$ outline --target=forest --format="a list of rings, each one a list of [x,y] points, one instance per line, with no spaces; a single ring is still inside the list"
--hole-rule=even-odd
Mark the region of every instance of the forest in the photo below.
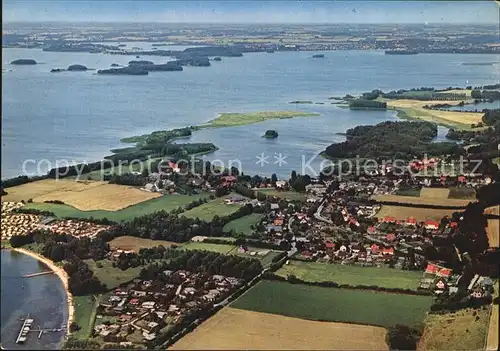
[[[392,122],[388,121],[372,126],[358,126],[346,131],[346,141],[333,144],[327,147],[324,153],[327,157],[336,158],[373,157],[373,158],[387,156],[403,159],[413,159],[415,156],[420,157],[425,154],[432,155],[452,155],[459,156],[463,151],[458,144],[447,142],[431,142],[437,135],[437,126],[429,122]]]

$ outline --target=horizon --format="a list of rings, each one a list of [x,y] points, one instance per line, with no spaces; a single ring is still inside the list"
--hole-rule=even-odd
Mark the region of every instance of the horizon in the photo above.
[[[3,24],[26,23],[142,23],[185,24],[425,24],[471,24],[478,25],[497,24],[500,13],[498,2],[488,0],[484,1],[411,1],[407,2],[389,1],[269,1],[260,1],[232,0],[220,2],[206,1],[144,1],[72,0],[33,1],[27,0],[4,0],[3,5]]]

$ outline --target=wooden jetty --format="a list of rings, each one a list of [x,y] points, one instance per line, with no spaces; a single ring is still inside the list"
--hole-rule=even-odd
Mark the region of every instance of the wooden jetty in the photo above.
[[[21,344],[25,342],[26,340],[27,335],[30,330],[32,323],[33,325],[34,320],[29,318],[29,316],[27,316],[23,323],[17,338],[16,341],[17,344]]]
[[[36,273],[28,274],[27,274],[22,277],[27,278],[39,276],[50,274],[52,274],[55,272],[51,270],[49,271],[45,271]]]

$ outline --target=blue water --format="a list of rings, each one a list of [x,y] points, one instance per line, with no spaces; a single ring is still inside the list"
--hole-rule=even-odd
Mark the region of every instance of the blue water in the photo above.
[[[484,109],[499,109],[500,107],[500,101],[496,101],[492,102],[482,102],[475,104],[468,104],[461,106],[452,106],[446,109],[456,111],[480,112]]]
[[[240,159],[244,173],[255,173],[288,175],[293,168],[300,172],[302,154],[307,161],[332,142],[342,140],[338,133],[360,124],[371,124],[395,118],[394,112],[358,111],[344,110],[328,103],[327,97],[358,93],[377,88],[387,90],[425,86],[444,88],[449,86],[482,85],[498,82],[499,66],[462,66],[462,62],[484,62],[484,55],[427,54],[423,55],[385,55],[380,51],[339,51],[325,52],[325,59],[311,59],[311,52],[261,53],[246,54],[239,58],[223,58],[208,68],[188,67],[182,72],[155,72],[147,76],[99,76],[92,72],[75,72],[49,73],[51,68],[63,68],[76,63],[99,69],[107,68],[112,63],[125,64],[135,57],[98,54],[44,52],[38,49],[3,49],[2,98],[2,179],[23,173],[23,161],[30,158],[39,163],[37,167],[32,164],[24,170],[29,174],[44,172],[62,159],[78,162],[99,160],[109,153],[109,149],[120,146],[119,138],[153,131],[199,124],[216,117],[220,112],[235,112],[281,110],[299,110],[320,112],[323,116],[267,122],[248,126],[202,131],[195,134],[191,140],[212,142],[221,149],[207,158],[221,158],[226,166],[230,159]],[[12,66],[7,63],[18,58],[32,58],[43,63],[35,66]],[[260,137],[269,128],[276,129],[280,136],[274,140],[266,140]],[[326,105],[293,105],[286,103],[292,100],[312,100]],[[286,165],[273,164],[275,152],[288,156]],[[262,168],[255,163],[262,152],[271,159]],[[141,59],[164,63],[168,58],[142,56]],[[320,161],[319,157],[314,164],[317,169]],[[489,57],[497,61],[500,57]]]
[[[32,331],[28,335],[28,339],[24,345],[19,345],[15,342],[23,322],[18,319],[29,315],[34,319],[34,328],[39,326],[43,329],[59,328],[66,323],[68,318],[67,299],[62,283],[56,275],[46,275],[30,278],[23,278],[22,275],[44,271],[48,269],[42,263],[26,255],[20,253],[2,250],[1,255],[1,345],[7,349],[59,349],[64,336],[62,332],[43,333],[41,339],[37,339],[38,333]]]

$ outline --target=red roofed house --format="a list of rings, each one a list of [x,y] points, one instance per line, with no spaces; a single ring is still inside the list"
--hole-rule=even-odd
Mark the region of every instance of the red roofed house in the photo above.
[[[441,290],[443,290],[446,286],[445,282],[441,279],[436,283],[436,287]]]
[[[394,241],[396,239],[396,235],[393,233],[389,233],[391,234],[387,234],[386,239],[386,240],[390,241]]]
[[[377,254],[379,252],[379,248],[376,244],[372,244],[371,247],[371,253],[373,254]]]
[[[458,223],[456,222],[450,222],[449,225],[450,228],[456,228],[458,227]]]
[[[437,230],[439,227],[439,222],[435,221],[433,221],[429,220],[425,222],[425,228],[431,230]]]
[[[427,268],[426,266],[425,272],[431,274],[436,274],[438,272],[439,268],[437,265],[432,263],[428,263]]]
[[[234,185],[237,181],[237,178],[234,176],[223,176],[222,178],[221,176],[222,185],[225,186],[230,186]]]
[[[382,222],[387,223],[394,223],[396,222],[396,218],[395,217],[391,217],[387,216],[381,219]]]
[[[367,228],[367,232],[371,234],[375,233],[376,232],[376,228],[372,226],[370,226]]]
[[[417,224],[417,220],[416,219],[412,217],[408,217],[406,220],[406,225],[411,226],[415,226]]]
[[[436,275],[443,277],[450,277],[452,273],[452,270],[448,268],[440,268]]]
[[[324,242],[326,247],[326,252],[329,254],[333,253],[335,250],[335,245],[336,247],[335,243],[333,243],[329,241],[326,241]]]
[[[382,249],[382,253],[385,255],[394,255],[394,248],[390,247],[392,248],[384,248]]]
[[[458,182],[461,183],[466,183],[466,177],[464,176],[459,176],[458,178]]]

